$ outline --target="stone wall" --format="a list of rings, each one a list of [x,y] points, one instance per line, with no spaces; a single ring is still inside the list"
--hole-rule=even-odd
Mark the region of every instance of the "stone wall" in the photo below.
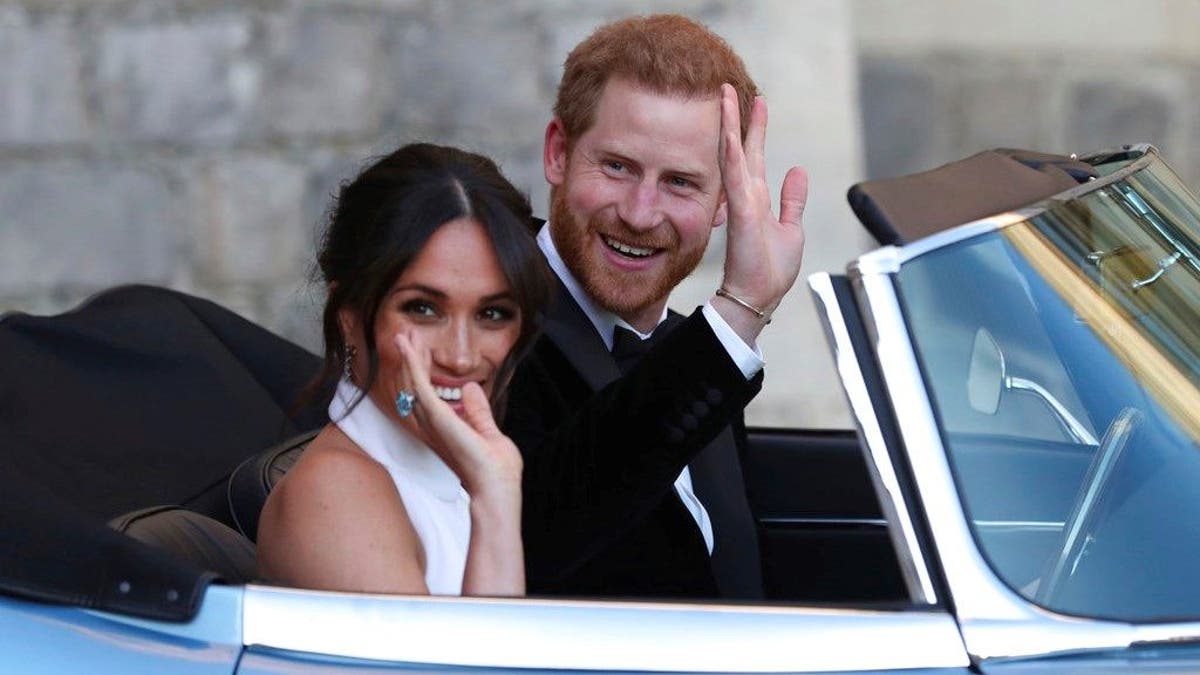
[[[311,348],[318,347],[315,317],[320,291],[307,283],[316,236],[331,192],[369,157],[415,139],[455,144],[493,155],[544,215],[547,193],[540,168],[541,142],[562,60],[569,49],[603,21],[635,12],[678,11],[692,15],[725,36],[743,56],[770,100],[769,165],[776,186],[790,163],[807,164],[813,172],[805,272],[839,268],[866,244],[843,204],[842,192],[862,174],[856,97],[857,73],[848,6],[835,0],[742,3],[736,0],[580,2],[380,0],[0,0],[0,311],[58,312],[106,287],[127,282],[157,283],[212,298]],[[801,282],[762,341],[770,366],[767,388],[750,411],[753,422],[843,427],[849,421],[806,290]],[[719,279],[722,244],[718,235],[700,273],[677,293],[672,304],[685,310],[709,296]]]

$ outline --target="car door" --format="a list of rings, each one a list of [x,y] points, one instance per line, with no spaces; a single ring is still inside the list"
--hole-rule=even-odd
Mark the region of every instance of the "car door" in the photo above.
[[[246,649],[236,671],[243,675],[371,669],[400,672],[457,669],[539,672],[582,670],[612,672],[882,672],[912,668],[927,672],[969,673],[969,664],[955,622],[943,608],[910,606],[880,609],[762,604],[673,603],[558,599],[498,599],[354,595],[248,585],[245,590],[243,621]]]
[[[749,500],[757,522],[764,576],[764,589],[767,599],[815,602],[874,602],[907,600],[907,596],[896,557],[857,435],[853,430],[807,430],[772,428],[750,428],[743,466]]]

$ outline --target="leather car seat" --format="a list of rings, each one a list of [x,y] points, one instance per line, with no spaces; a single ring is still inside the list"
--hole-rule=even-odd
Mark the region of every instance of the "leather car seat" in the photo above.
[[[255,546],[250,540],[226,525],[210,517],[176,506],[156,506],[127,513],[109,521],[110,527],[148,545],[172,554],[218,574],[226,582],[240,584],[252,581],[255,575]]]
[[[275,485],[294,465],[308,445],[320,430],[314,430],[293,437],[245,460],[234,469],[227,483],[227,494],[230,513],[237,528],[249,541],[256,542],[259,517],[268,495]]]

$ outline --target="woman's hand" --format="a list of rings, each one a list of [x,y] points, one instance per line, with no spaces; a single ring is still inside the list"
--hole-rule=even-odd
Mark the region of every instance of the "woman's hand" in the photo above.
[[[401,387],[416,394],[414,415],[418,424],[425,433],[433,448],[458,476],[468,493],[475,497],[495,489],[519,491],[523,464],[518,448],[498,428],[492,414],[489,401],[478,383],[470,382],[461,387],[464,414],[460,417],[451,406],[437,396],[429,378],[430,351],[416,341],[416,335],[400,333],[394,338],[404,360],[404,368],[400,378]]]
[[[405,362],[400,380],[403,387],[417,396],[414,415],[433,448],[458,476],[471,499],[470,507],[472,527],[463,580],[463,595],[521,596],[525,593],[524,557],[521,539],[521,476],[523,464],[517,446],[497,428],[487,397],[478,383],[470,382],[462,387],[463,414],[461,418],[452,407],[438,397],[429,379],[430,352],[427,348],[415,342],[413,333],[396,335],[395,340]]]

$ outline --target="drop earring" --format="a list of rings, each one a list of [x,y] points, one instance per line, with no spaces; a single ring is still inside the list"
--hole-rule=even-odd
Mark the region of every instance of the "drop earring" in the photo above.
[[[351,344],[345,346],[344,350],[343,371],[343,378],[352,382],[353,380],[353,361],[357,354],[357,350],[355,346]]]

